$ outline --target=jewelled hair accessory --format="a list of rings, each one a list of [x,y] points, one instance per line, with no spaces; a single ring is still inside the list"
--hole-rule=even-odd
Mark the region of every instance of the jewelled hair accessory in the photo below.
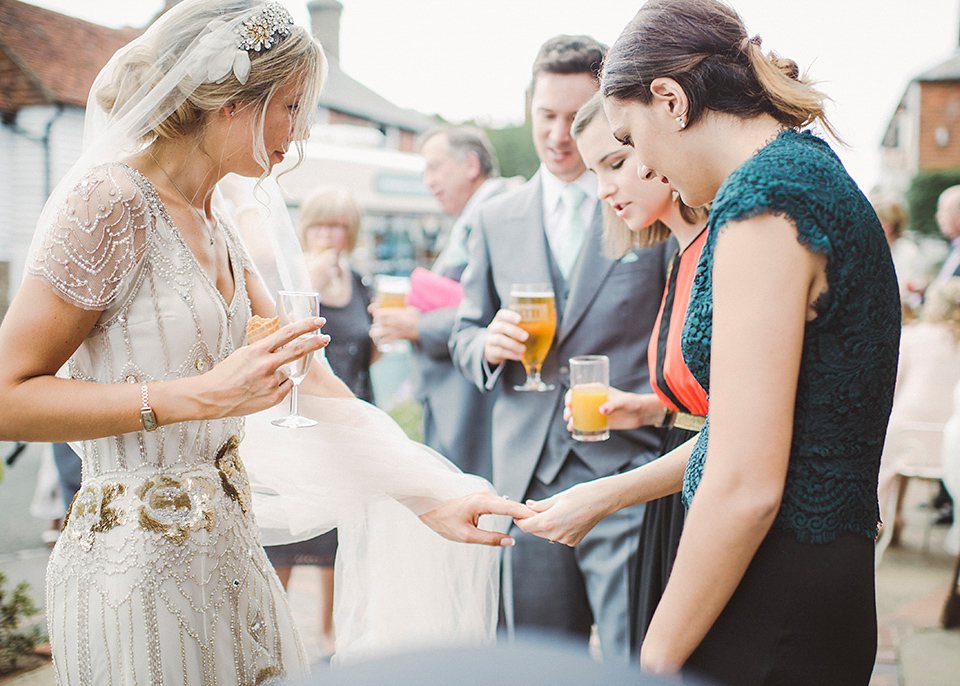
[[[244,21],[238,31],[240,36],[237,47],[241,50],[254,50],[259,52],[263,49],[270,49],[277,35],[285,37],[290,34],[290,26],[294,24],[294,20],[284,6],[277,2],[271,2],[265,6],[259,15]]]
[[[227,30],[226,22],[219,21],[211,22],[208,26],[208,32],[200,38],[200,49],[210,54],[205,61],[201,60],[201,64],[205,64],[205,68],[201,74],[205,81],[220,83],[226,79],[232,71],[241,84],[245,84],[248,79],[251,66],[249,51],[261,52],[271,48],[277,40],[290,34],[294,20],[285,7],[278,2],[268,2],[257,13],[241,22],[234,31]]]

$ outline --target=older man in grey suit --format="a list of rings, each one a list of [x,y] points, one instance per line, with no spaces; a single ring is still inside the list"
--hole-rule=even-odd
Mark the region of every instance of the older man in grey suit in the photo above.
[[[533,180],[486,203],[479,211],[471,239],[470,259],[463,278],[464,294],[451,342],[455,364],[480,387],[499,391],[494,405],[493,436],[494,483],[502,494],[518,500],[544,498],[581,482],[639,466],[655,457],[660,438],[655,429],[614,432],[605,443],[573,442],[562,417],[564,393],[569,383],[568,358],[583,354],[606,354],[610,360],[611,385],[638,392],[650,392],[646,350],[664,288],[666,256],[664,246],[632,251],[616,262],[604,257],[601,246],[602,229],[595,176],[586,170],[568,130],[575,114],[598,88],[597,73],[606,48],[586,36],[559,36],[545,43],[535,61],[529,95],[533,135],[541,166]],[[517,544],[512,554],[513,607],[516,624],[548,628],[588,638],[592,623],[597,623],[603,656],[626,659],[629,652],[629,588],[643,507],[628,508],[600,522],[575,549],[553,544],[511,528]],[[526,333],[518,326],[520,315],[506,308],[512,283],[552,283],[558,317],[557,333],[542,369],[543,379],[556,388],[545,392],[516,392],[526,376],[521,361]]]
[[[379,341],[405,339],[414,343],[413,368],[416,394],[423,407],[423,439],[425,443],[447,457],[466,472],[492,479],[491,444],[491,424],[492,396],[482,392],[453,367],[448,345],[457,307],[443,307],[423,312],[416,308],[371,308]],[[496,157],[486,135],[476,127],[444,125],[427,131],[421,138],[420,150],[425,162],[423,180],[446,214],[458,217],[451,229],[445,246],[431,270],[459,282],[468,258],[467,244],[476,212],[483,202],[503,191],[506,185],[499,175]]]

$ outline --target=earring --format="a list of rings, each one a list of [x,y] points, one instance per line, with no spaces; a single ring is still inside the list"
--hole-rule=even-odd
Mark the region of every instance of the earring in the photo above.
[[[683,115],[679,115],[675,119],[679,126],[680,130],[684,129],[686,125],[686,123],[685,119]]]

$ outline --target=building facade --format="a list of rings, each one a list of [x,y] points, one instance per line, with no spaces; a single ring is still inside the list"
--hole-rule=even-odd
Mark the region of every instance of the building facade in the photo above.
[[[912,179],[918,172],[960,168],[960,48],[950,58],[915,77],[908,85],[889,123],[881,144],[881,171],[879,183],[883,191],[903,197]]]

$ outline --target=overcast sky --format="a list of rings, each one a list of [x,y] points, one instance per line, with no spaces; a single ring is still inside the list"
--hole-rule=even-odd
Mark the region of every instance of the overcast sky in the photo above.
[[[341,65],[348,74],[397,104],[455,121],[474,119],[491,125],[523,120],[523,91],[536,50],[544,40],[558,33],[588,33],[609,45],[642,3],[638,0],[340,0],[344,6],[341,25]],[[763,37],[763,46],[793,59],[808,70],[834,102],[829,113],[850,149],[838,151],[864,191],[876,182],[879,140],[910,78],[951,55],[958,43],[960,0],[730,0],[744,19],[749,32]],[[143,25],[162,7],[162,0],[29,0],[35,4],[110,26]],[[308,25],[307,0],[282,0],[300,24]]]

